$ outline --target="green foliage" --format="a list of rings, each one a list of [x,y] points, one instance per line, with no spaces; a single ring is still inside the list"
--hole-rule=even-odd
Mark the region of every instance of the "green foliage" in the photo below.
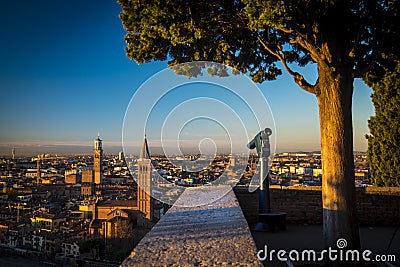
[[[251,29],[256,30],[267,27],[284,27],[290,20],[290,16],[286,6],[285,1],[259,1],[246,0],[242,1],[246,4],[245,10],[250,18],[249,25]]]
[[[276,1],[256,0],[230,1],[226,0],[206,1],[159,0],[155,1],[117,0],[122,8],[120,18],[127,33],[125,37],[127,56],[139,63],[149,62],[153,60],[170,60],[169,65],[194,61],[212,61],[228,65],[243,73],[248,73],[256,83],[274,79],[282,73],[275,63],[280,60],[268,51],[265,46],[282,55],[286,63],[296,63],[301,67],[311,62],[334,64],[348,64],[353,68],[357,77],[357,71],[369,66],[381,49],[388,48],[388,42],[397,43],[398,35],[393,35],[391,29],[397,25],[398,1],[322,0],[296,0]]]
[[[101,238],[90,238],[81,243],[79,247],[80,251],[80,253],[84,253],[91,252],[92,254],[92,258],[95,259],[100,258],[101,260],[104,256],[105,248],[105,243],[103,239]]]
[[[118,227],[116,233],[116,237],[120,239],[133,239],[134,237],[134,230],[133,226],[128,220],[122,219],[118,221]]]
[[[133,59],[138,63],[149,62],[153,60],[162,60],[171,59],[170,65],[194,61],[212,61],[226,64],[244,73],[250,72],[254,79],[261,82],[267,79],[271,80],[281,73],[274,63],[277,59],[267,53],[261,46],[257,39],[257,32],[250,30],[247,26],[248,20],[244,12],[244,4],[239,1],[176,1],[172,0],[147,2],[126,0],[117,0],[123,9],[120,16],[125,28],[128,32],[125,38],[127,44],[126,51],[129,58]]]
[[[396,60],[391,57],[383,55],[381,60],[386,65],[380,65],[381,70],[377,73],[385,73],[381,76],[374,74],[367,75],[365,79],[368,85],[372,87],[374,91],[372,95],[372,100],[375,107],[375,116],[371,117],[368,124],[370,129],[371,134],[367,136],[368,142],[368,160],[370,167],[372,178],[375,185],[380,186],[400,186],[400,60]]]

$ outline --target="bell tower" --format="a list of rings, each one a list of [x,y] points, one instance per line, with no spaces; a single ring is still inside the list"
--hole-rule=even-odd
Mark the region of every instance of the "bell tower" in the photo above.
[[[138,207],[139,211],[143,213],[146,218],[152,220],[153,218],[153,210],[154,208],[153,199],[150,195],[152,189],[151,186],[151,161],[147,141],[146,137],[145,135],[143,142],[141,151],[137,162],[138,164],[138,195],[137,193],[138,201]]]
[[[103,157],[102,140],[99,138],[99,134],[97,138],[97,139],[94,140],[94,151],[93,149],[94,155],[94,183],[96,184],[100,184],[102,183],[103,173],[102,163]]]

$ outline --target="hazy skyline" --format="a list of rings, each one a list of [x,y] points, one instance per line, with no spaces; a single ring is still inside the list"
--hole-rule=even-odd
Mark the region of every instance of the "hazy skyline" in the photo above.
[[[122,127],[125,111],[132,96],[138,87],[149,78],[166,67],[166,62],[155,62],[139,65],[127,58],[124,50],[125,44],[123,40],[125,33],[118,15],[121,9],[115,1],[44,1],[0,1],[0,17],[2,36],[0,44],[0,83],[2,95],[0,99],[0,155],[11,155],[11,147],[16,146],[16,155],[37,148],[39,154],[47,146],[63,148],[68,147],[72,150],[74,146],[91,147],[93,140],[99,131],[104,143],[104,149],[121,146]],[[320,140],[318,110],[316,97],[298,88],[290,76],[285,73],[275,81],[268,81],[258,85],[268,101],[275,119],[277,144],[277,151],[318,150]],[[369,132],[367,122],[374,111],[370,96],[372,91],[359,80],[355,80],[353,103],[354,150],[365,151],[367,147],[367,142],[364,136]],[[312,83],[316,78],[315,66],[308,66],[303,72]]]

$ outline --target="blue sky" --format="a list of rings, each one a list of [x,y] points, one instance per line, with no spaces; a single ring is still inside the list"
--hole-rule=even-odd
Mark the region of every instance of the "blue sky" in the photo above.
[[[0,2],[0,93],[0,147],[31,145],[90,145],[99,132],[104,141],[104,147],[121,145],[122,127],[125,111],[134,92],[148,78],[167,67],[165,61],[139,65],[125,57],[125,44],[123,40],[125,32],[118,17],[121,7],[114,1],[73,0],[67,1],[37,0],[33,1],[27,0],[20,1],[4,0]],[[265,82],[259,86],[268,101],[274,116],[276,125],[278,150],[319,150],[319,125],[317,103],[315,96],[299,89],[288,75],[284,74],[275,81]],[[356,150],[366,150],[367,145],[364,135],[368,133],[367,120],[375,112],[369,95],[373,92],[360,81],[356,81],[353,106],[354,146]],[[315,79],[315,67],[309,66],[304,73],[311,80]]]

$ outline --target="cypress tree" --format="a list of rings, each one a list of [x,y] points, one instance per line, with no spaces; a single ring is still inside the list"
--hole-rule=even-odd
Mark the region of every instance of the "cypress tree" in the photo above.
[[[368,140],[368,144],[367,159],[370,167],[371,177],[374,185],[381,186],[400,186],[400,60],[393,59],[389,57],[384,58],[385,65],[380,66],[381,70],[374,75],[367,75],[365,81],[374,91],[372,95],[372,100],[375,107],[375,115],[371,117],[368,123],[370,134],[366,136]]]

